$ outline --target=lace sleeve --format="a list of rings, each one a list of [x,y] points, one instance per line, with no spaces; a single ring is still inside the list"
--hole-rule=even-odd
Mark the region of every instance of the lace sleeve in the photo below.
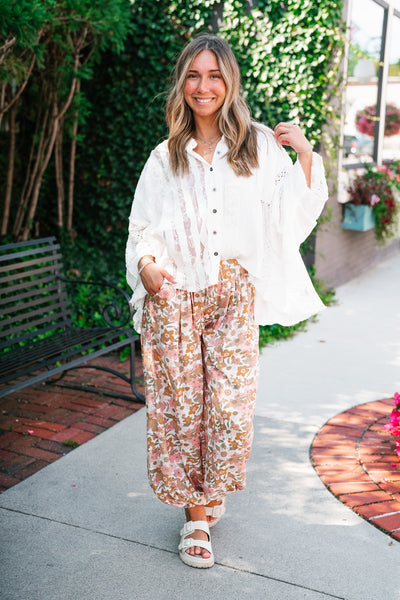
[[[328,192],[322,159],[318,154],[313,153],[310,188],[308,187],[303,169],[298,160],[293,166],[291,170],[281,179],[276,187],[276,201],[279,206],[276,212],[279,218],[281,228],[295,244],[299,244],[304,241],[315,227],[319,216],[328,198]]]
[[[324,168],[322,159],[319,155],[314,153],[313,157],[311,173],[311,185],[310,190],[318,196],[326,200],[328,196],[328,191]]]
[[[130,232],[131,238],[134,243],[140,243],[143,239],[143,228],[138,228],[132,227],[131,231]]]
[[[318,154],[313,153],[310,188],[308,187],[303,170],[299,161],[293,164],[289,155],[282,147],[278,147],[273,139],[269,139],[267,149],[261,157],[263,171],[261,200],[263,207],[267,239],[282,235],[287,239],[288,243],[299,244],[308,236],[313,229],[327,199],[328,195],[322,158]]]

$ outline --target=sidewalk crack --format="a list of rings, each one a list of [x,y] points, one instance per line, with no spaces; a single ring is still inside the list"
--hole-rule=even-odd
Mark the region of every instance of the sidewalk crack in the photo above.
[[[133,539],[94,529],[80,525],[63,521],[45,516],[7,507],[0,506],[0,509],[11,512],[55,523],[111,538],[122,541],[139,545],[147,548],[165,552],[175,556],[177,552],[165,548],[161,548],[152,544],[137,541]],[[346,600],[346,598],[293,582],[278,578],[235,566],[228,565],[221,562],[216,561],[215,565],[232,571],[239,572],[251,575],[280,583],[304,590],[317,593],[327,598],[331,598],[335,600]]]

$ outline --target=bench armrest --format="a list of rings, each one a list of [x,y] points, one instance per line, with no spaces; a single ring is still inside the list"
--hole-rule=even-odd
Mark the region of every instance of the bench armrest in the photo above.
[[[89,281],[74,279],[70,279],[59,273],[56,274],[57,278],[67,284],[91,285],[112,289],[122,295],[125,302],[122,308],[116,301],[106,304],[102,310],[102,315],[106,324],[112,328],[117,329],[127,326],[132,321],[133,313],[132,307],[130,303],[130,297],[126,291],[113,284],[102,281]],[[128,317],[121,321],[124,310],[124,305],[128,310]],[[117,325],[114,321],[118,321]]]

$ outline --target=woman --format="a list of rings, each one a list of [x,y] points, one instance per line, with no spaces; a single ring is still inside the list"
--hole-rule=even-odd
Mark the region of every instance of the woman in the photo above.
[[[151,487],[163,502],[186,509],[186,522],[182,530],[179,554],[185,564],[206,569],[214,564],[209,529],[224,514],[226,495],[245,488],[245,464],[249,457],[253,433],[252,424],[258,372],[258,324],[294,324],[324,308],[309,279],[297,248],[312,230],[328,196],[322,161],[297,125],[279,123],[273,131],[251,120],[249,110],[240,94],[240,75],[236,59],[227,43],[214,35],[202,35],[188,44],[178,58],[166,110],[169,138],[153,150],[140,176],[131,212],[126,257],[128,282],[133,289],[134,329],[141,332],[147,407],[148,470]],[[299,158],[294,166],[282,145],[292,146]]]

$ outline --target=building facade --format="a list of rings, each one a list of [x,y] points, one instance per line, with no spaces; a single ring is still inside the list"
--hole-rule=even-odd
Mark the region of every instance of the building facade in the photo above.
[[[387,256],[400,249],[400,234],[385,245],[377,244],[374,228],[362,231],[343,228],[344,205],[349,199],[348,189],[355,176],[364,170],[367,163],[378,167],[400,159],[400,127],[393,125],[393,120],[400,120],[400,0],[346,0],[344,4],[344,18],[347,25],[347,42],[343,65],[343,92],[337,107],[342,116],[340,127],[340,148],[335,163],[329,161],[330,169],[329,175],[331,192],[328,208],[330,220],[318,228],[315,243],[315,264],[317,276],[325,281],[327,285],[335,287],[353,278]]]

